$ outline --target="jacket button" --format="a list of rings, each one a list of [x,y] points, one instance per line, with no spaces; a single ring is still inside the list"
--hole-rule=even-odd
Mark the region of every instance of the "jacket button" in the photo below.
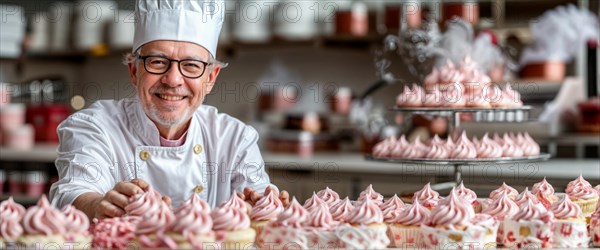
[[[200,154],[202,151],[202,146],[198,144],[196,144],[193,148],[194,153],[196,154]]]
[[[148,151],[144,150],[140,152],[140,156],[141,160],[145,161],[149,159],[150,157],[150,153]]]
[[[203,190],[204,189],[202,185],[198,185],[194,188],[194,192],[197,193],[201,193]]]

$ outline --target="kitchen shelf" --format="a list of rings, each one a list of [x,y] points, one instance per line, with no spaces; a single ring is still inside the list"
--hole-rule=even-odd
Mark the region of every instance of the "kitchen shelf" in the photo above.
[[[42,197],[40,196],[29,196],[21,194],[14,195],[8,194],[4,194],[0,195],[0,202],[3,201],[7,200],[12,196],[14,201],[17,203],[24,205],[33,205]]]
[[[57,150],[58,144],[54,143],[40,143],[42,144],[37,144],[30,150],[18,150],[4,147],[0,147],[0,161],[15,161],[38,162],[42,162],[46,163],[50,162],[54,162],[57,157]]]

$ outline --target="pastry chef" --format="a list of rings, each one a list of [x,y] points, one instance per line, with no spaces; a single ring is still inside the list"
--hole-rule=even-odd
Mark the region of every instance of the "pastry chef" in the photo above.
[[[72,115],[61,124],[57,130],[60,140],[56,165],[60,178],[51,188],[50,195],[54,205],[60,207],[70,203],[91,217],[114,217],[124,215],[128,198],[151,188],[163,195],[163,199],[175,208],[193,195],[198,195],[214,207],[237,193],[251,202],[257,200],[265,189],[274,192],[279,192],[273,187],[268,187],[270,182],[257,144],[258,134],[253,128],[230,116],[218,113],[216,108],[202,104],[205,97],[210,92],[221,69],[220,63],[215,60],[218,39],[224,16],[224,0],[137,0],[135,11],[136,22],[132,53],[127,56],[127,61],[130,79],[137,92],[137,96],[120,100],[102,100]],[[286,191],[278,194],[285,204],[290,199]]]

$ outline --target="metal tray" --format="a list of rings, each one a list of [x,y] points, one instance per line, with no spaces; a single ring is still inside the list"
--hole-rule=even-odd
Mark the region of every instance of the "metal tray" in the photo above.
[[[530,106],[524,106],[520,107],[505,107],[483,108],[471,108],[467,107],[463,108],[451,108],[441,107],[437,108],[433,107],[393,107],[389,109],[390,111],[403,112],[409,112],[416,113],[420,112],[424,113],[431,112],[488,112],[505,111],[503,112],[512,111],[528,111],[533,108]]]
[[[490,158],[462,159],[428,159],[424,158],[418,159],[405,159],[383,158],[376,158],[371,155],[365,155],[365,159],[371,161],[375,161],[393,163],[406,163],[413,164],[436,165],[470,165],[493,164],[502,164],[521,163],[536,162],[548,160],[552,156],[547,153],[542,153],[536,156],[520,157],[512,157]]]
[[[415,108],[393,107],[389,109],[392,112],[430,115],[453,116],[459,113],[473,113],[473,121],[478,122],[524,122],[529,121],[529,111],[533,108],[530,106],[523,106],[521,107],[488,108],[445,108],[441,107],[439,108],[421,107]]]

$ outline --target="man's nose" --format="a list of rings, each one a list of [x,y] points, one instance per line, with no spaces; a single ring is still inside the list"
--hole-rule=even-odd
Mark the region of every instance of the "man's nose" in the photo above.
[[[173,87],[183,85],[184,81],[184,77],[179,70],[179,67],[178,62],[172,61],[169,69],[163,76],[161,79],[163,83]]]

